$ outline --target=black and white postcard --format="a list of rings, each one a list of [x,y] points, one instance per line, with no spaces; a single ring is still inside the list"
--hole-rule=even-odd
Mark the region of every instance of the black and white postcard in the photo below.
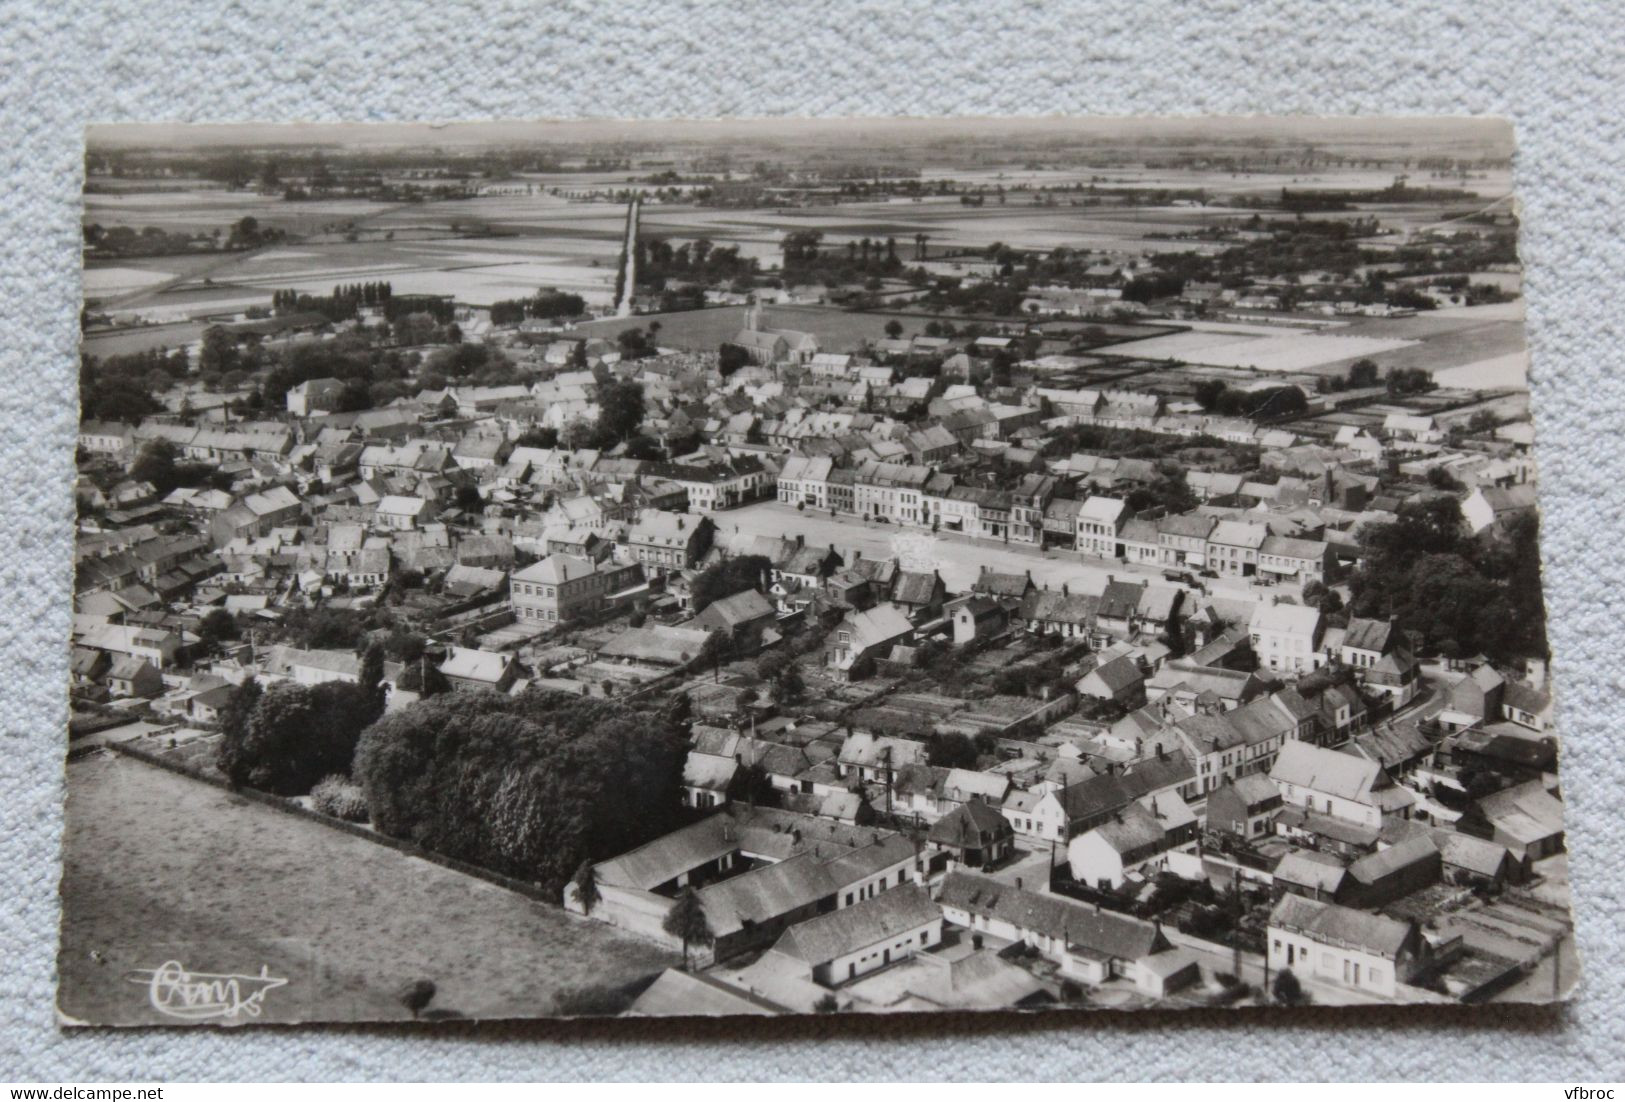
[[[86,141],[76,547],[58,1011],[64,1025],[238,1025],[286,1022],[1557,1002],[1578,982],[1545,615],[1510,125],[1497,119],[1190,118],[93,126]]]

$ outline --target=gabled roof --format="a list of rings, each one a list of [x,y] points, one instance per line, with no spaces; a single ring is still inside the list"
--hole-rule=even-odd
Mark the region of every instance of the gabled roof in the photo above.
[[[1278,797],[1279,793],[1277,786],[1265,773],[1251,773],[1234,779],[1227,783],[1244,804],[1250,807],[1258,805]]]
[[[924,605],[929,604],[940,596],[942,585],[941,579],[935,571],[924,572],[904,570],[899,572],[893,585],[892,597],[895,602],[913,605]]]
[[[1416,931],[1413,925],[1334,904],[1288,894],[1277,903],[1269,922],[1270,928],[1294,932],[1320,943],[1358,949],[1392,960],[1396,958]]]
[[[1147,582],[1134,583],[1113,579],[1108,581],[1107,585],[1099,600],[1098,616],[1110,619],[1126,620],[1137,614],[1142,596]]]
[[[599,883],[648,891],[675,879],[682,874],[740,849],[739,831],[728,814],[717,814],[672,832],[628,852],[597,864],[593,871]]]
[[[302,668],[359,677],[362,662],[358,656],[349,651],[335,650],[304,649],[286,645],[277,645],[272,647],[265,665],[266,674],[291,676],[294,670]]]
[[[1100,680],[1111,693],[1115,694],[1143,681],[1144,677],[1137,663],[1126,655],[1121,655],[1098,666],[1083,678],[1080,683],[1092,677]]]
[[[1097,957],[1135,961],[1145,958],[1164,946],[1166,941],[1153,923],[1052,895],[1047,895],[1014,887],[984,875],[956,870],[945,879],[939,894],[940,905],[1007,922],[1021,930],[1030,931],[1063,940],[1069,949]]]
[[[1014,836],[1011,824],[1001,813],[986,803],[974,800],[960,805],[933,825],[928,835],[928,841],[934,844],[964,848],[984,848],[996,842]]]
[[[590,560],[560,553],[555,553],[514,574],[511,579],[516,582],[561,585],[594,574],[597,566]]]
[[[753,587],[712,602],[694,618],[693,623],[697,626],[731,628],[775,615],[773,607],[763,595]]]
[[[1300,605],[1259,603],[1250,620],[1250,630],[1254,632],[1274,632],[1301,635],[1313,635],[1320,625],[1321,613],[1316,607]]]
[[[1230,520],[1219,520],[1208,537],[1209,542],[1231,546],[1254,549],[1260,548],[1268,535],[1268,530],[1262,525]]]
[[[630,1017],[767,1015],[790,1013],[791,1009],[745,990],[725,983],[709,975],[690,973],[669,967],[642,993],[624,1014]]]
[[[1312,850],[1295,850],[1288,853],[1279,861],[1272,874],[1278,882],[1309,887],[1331,894],[1335,893],[1341,885],[1346,874],[1344,866],[1333,856]]]
[[[849,954],[860,951],[941,919],[941,910],[922,886],[907,885],[886,890],[871,898],[797,924],[786,931],[773,946],[775,951],[815,966],[826,964]]]
[[[837,760],[844,764],[862,767],[877,767],[889,764],[893,769],[924,762],[926,755],[926,745],[922,742],[891,736],[881,736],[859,731],[848,736],[841,747]]]
[[[1369,885],[1412,865],[1432,862],[1438,859],[1439,851],[1430,838],[1418,836],[1407,839],[1362,857],[1349,866],[1347,875],[1361,883]]]
[[[1380,654],[1385,653],[1393,633],[1393,624],[1386,620],[1379,620],[1355,617],[1351,619],[1346,627],[1343,642],[1345,648],[1373,651]]]
[[[1035,587],[1030,574],[1001,573],[982,568],[972,588],[978,591],[990,593],[997,596],[1020,597],[1024,596],[1028,590]]]
[[[1374,803],[1373,791],[1387,777],[1378,763],[1350,754],[1324,748],[1293,739],[1284,745],[1270,772],[1271,779],[1280,784],[1288,784],[1357,802]]]
[[[878,605],[866,611],[850,613],[842,625],[850,625],[852,636],[851,644],[854,650],[860,651],[889,642],[910,634],[915,629],[906,614],[898,607],[889,603]]]
[[[1049,590],[1034,590],[1024,596],[1017,614],[1023,619],[1045,623],[1071,624],[1092,629],[1099,610],[1100,598],[1084,594],[1070,594]]]
[[[1415,722],[1402,722],[1397,724],[1387,723],[1354,737],[1355,748],[1362,754],[1388,769],[1422,756],[1432,749],[1433,744]]]
[[[1132,803],[1110,821],[1102,824],[1090,832],[1118,854],[1125,855],[1148,848],[1161,846],[1166,839],[1166,831],[1155,815],[1137,803]]]
[[[720,792],[726,791],[738,768],[738,762],[731,756],[690,751],[685,761],[682,782],[685,787]]]
[[[1122,499],[1098,495],[1093,495],[1086,500],[1078,511],[1079,522],[1086,522],[1115,525],[1122,516],[1126,508],[1126,502]]]
[[[941,788],[944,796],[950,800],[969,801],[979,797],[985,800],[1001,801],[1009,789],[1011,783],[1008,775],[963,768],[951,768],[943,779]]]
[[[1214,517],[1202,514],[1190,513],[1172,515],[1161,518],[1157,523],[1159,533],[1175,537],[1207,539],[1217,522]]]
[[[1142,618],[1153,623],[1165,623],[1174,615],[1183,598],[1184,591],[1175,587],[1148,584],[1141,588],[1138,612]]]
[[[1563,803],[1548,792],[1539,780],[1533,780],[1481,798],[1478,805],[1485,818],[1498,828],[1525,842],[1535,841],[1560,833],[1563,829]]]

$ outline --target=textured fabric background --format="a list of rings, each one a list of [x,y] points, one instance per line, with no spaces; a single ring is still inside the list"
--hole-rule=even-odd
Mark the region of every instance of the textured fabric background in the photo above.
[[[1625,831],[1621,829],[1619,582],[1625,567],[1625,401],[1618,302],[1625,251],[1619,233],[1625,34],[1616,4],[1331,2],[1006,3],[995,0],[798,4],[657,0],[459,5],[430,0],[347,0],[332,4],[209,2],[66,4],[0,2],[0,417],[0,594],[0,960],[0,1077],[43,1080],[239,1078],[985,1078],[1618,1078],[1625,1066],[1620,954]],[[69,596],[78,222],[83,123],[122,120],[347,120],[476,117],[1094,113],[1500,113],[1516,120],[1550,607],[1579,934],[1587,975],[1577,1001],[1561,1012],[1313,1012],[778,1021],[239,1031],[58,1032],[52,1018]]]

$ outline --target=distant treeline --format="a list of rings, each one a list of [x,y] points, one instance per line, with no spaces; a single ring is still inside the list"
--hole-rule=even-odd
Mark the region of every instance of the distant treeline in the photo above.
[[[386,282],[370,282],[361,284],[337,285],[329,296],[313,296],[290,289],[274,291],[272,298],[272,311],[279,316],[301,313],[319,313],[333,322],[356,317],[362,307],[384,306],[387,313],[392,297],[392,287]]]
[[[495,302],[490,309],[490,319],[493,325],[515,324],[527,318],[561,319],[578,317],[586,311],[586,302],[582,296],[549,288],[540,291],[528,298]]]

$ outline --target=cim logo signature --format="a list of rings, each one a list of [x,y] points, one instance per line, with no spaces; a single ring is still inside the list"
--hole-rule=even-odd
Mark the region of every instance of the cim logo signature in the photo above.
[[[264,964],[257,975],[191,972],[178,962],[170,960],[153,969],[136,969],[126,975],[127,981],[147,987],[150,1005],[160,1014],[185,1021],[221,1020],[229,1022],[260,1017],[266,994],[288,983],[288,979],[272,976]]]

